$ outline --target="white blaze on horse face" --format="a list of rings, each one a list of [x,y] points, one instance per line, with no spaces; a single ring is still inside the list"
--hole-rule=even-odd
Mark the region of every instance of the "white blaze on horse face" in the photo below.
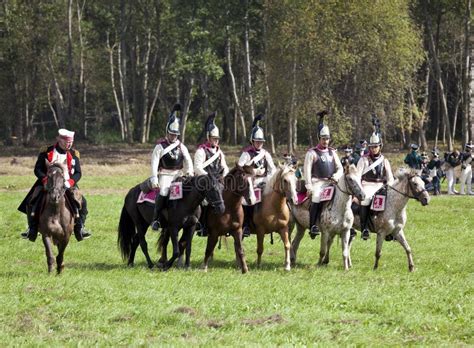
[[[292,170],[287,173],[286,177],[289,184],[291,198],[293,204],[296,204],[298,201],[296,186],[296,178],[294,170]]]
[[[257,199],[255,193],[253,185],[252,179],[253,178],[249,177],[246,179],[248,183],[249,195],[250,205],[254,205],[255,204]]]

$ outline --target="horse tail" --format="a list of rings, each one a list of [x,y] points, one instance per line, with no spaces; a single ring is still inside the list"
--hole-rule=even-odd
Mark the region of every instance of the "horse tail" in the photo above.
[[[132,218],[128,212],[124,204],[121,214],[118,229],[118,238],[117,243],[120,249],[123,261],[129,258],[131,252],[132,240],[134,235],[136,231],[134,222]]]

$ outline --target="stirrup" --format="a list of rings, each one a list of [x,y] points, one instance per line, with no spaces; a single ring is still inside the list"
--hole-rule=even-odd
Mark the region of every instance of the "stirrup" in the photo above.
[[[361,238],[364,240],[368,240],[370,237],[370,233],[368,229],[366,228],[364,229],[363,230],[361,234]]]
[[[311,239],[315,239],[320,233],[318,226],[316,224],[312,226],[311,227],[311,228],[309,232]]]
[[[31,227],[27,227],[29,228],[24,232],[21,233],[21,237],[24,239],[27,239],[31,241],[31,242],[35,242],[36,238],[37,240],[38,231],[34,232]]]
[[[152,220],[151,226],[152,230],[157,231],[161,228],[161,225],[159,220],[154,220],[153,222]]]

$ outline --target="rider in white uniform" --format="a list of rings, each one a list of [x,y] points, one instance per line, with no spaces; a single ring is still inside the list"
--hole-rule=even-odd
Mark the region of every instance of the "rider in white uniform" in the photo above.
[[[251,145],[245,148],[244,149],[238,161],[238,166],[243,166],[247,165],[253,167],[255,172],[254,186],[257,187],[263,188],[268,179],[273,175],[276,170],[273,160],[270,153],[263,149],[263,145],[265,141],[263,130],[259,125],[260,120],[264,117],[260,114],[255,117],[252,125],[252,129],[250,139]],[[253,207],[244,205],[244,217],[243,236],[248,237],[250,234],[250,223],[252,219]]]
[[[339,180],[343,173],[343,167],[335,149],[329,147],[330,137],[329,127],[322,124],[322,119],[326,112],[319,113],[320,119],[318,127],[318,134],[319,142],[317,146],[308,150],[305,157],[304,166],[304,175],[308,194],[311,194],[312,200],[310,208],[310,235],[313,239],[320,234],[317,224],[318,218],[321,212],[320,196],[323,190],[330,185]]]
[[[467,186],[467,195],[474,195],[474,193],[472,190],[472,164],[473,158],[472,149],[473,145],[470,143],[465,145],[465,151],[461,155],[461,164],[460,187],[460,194],[463,195],[465,194],[465,186]]]
[[[172,181],[178,177],[183,175],[188,176],[194,176],[193,169],[192,160],[185,145],[178,140],[180,133],[180,122],[175,113],[180,110],[180,105],[176,103],[169,117],[166,127],[166,137],[158,141],[153,151],[151,163],[151,176],[150,180],[153,187],[159,187],[160,191],[156,198],[155,205],[154,215],[152,223],[152,229],[157,230],[161,227],[159,219],[161,210],[165,207]]]
[[[366,240],[370,237],[368,227],[368,221],[371,201],[374,195],[384,184],[392,185],[394,181],[393,175],[389,161],[382,155],[381,151],[382,143],[380,131],[377,128],[370,138],[369,143],[369,153],[360,158],[357,165],[357,168],[362,178],[361,184],[366,198],[361,202],[359,215],[360,216],[362,235],[361,234],[362,239]]]
[[[198,147],[194,156],[194,171],[196,175],[202,175],[213,174],[218,178],[222,178],[227,175],[229,171],[224,154],[219,146],[220,135],[219,130],[214,121],[217,113],[212,113],[208,118],[205,124],[206,142],[198,146]],[[204,200],[201,205],[201,216],[196,228],[196,233],[200,236],[207,236],[207,228],[206,230],[207,222],[206,220],[208,203]]]

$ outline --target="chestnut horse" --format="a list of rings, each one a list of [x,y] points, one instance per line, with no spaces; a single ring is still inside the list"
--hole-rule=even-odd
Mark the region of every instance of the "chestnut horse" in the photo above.
[[[290,219],[290,210],[287,203],[289,201],[297,202],[296,183],[295,168],[289,165],[279,166],[278,169],[266,184],[262,197],[261,203],[256,206],[253,217],[254,226],[251,226],[251,231],[257,235],[257,266],[261,266],[261,259],[264,248],[263,244],[265,234],[271,233],[275,231],[279,233],[284,244],[285,254],[285,270],[289,271],[291,269],[290,260],[290,246],[288,226]]]
[[[229,234],[233,236],[236,259],[241,269],[242,273],[248,272],[248,269],[242,245],[242,235],[243,215],[242,201],[243,197],[249,204],[255,204],[256,199],[252,181],[254,174],[252,167],[248,166],[241,167],[237,165],[224,178],[224,188],[222,196],[224,201],[225,209],[224,214],[217,214],[213,211],[208,210],[207,219],[208,236],[203,268],[207,272],[209,259],[212,255],[219,237],[224,236]]]
[[[65,165],[57,163],[51,163],[46,160],[47,168],[48,168],[45,201],[45,206],[39,217],[39,228],[45,248],[48,268],[48,273],[52,272],[54,261],[54,257],[52,247],[52,243],[58,247],[58,254],[56,258],[57,274],[60,274],[64,268],[63,260],[64,256],[64,252],[67,246],[74,227],[74,216],[70,209],[67,207],[65,193],[65,178],[64,174],[68,171]]]

